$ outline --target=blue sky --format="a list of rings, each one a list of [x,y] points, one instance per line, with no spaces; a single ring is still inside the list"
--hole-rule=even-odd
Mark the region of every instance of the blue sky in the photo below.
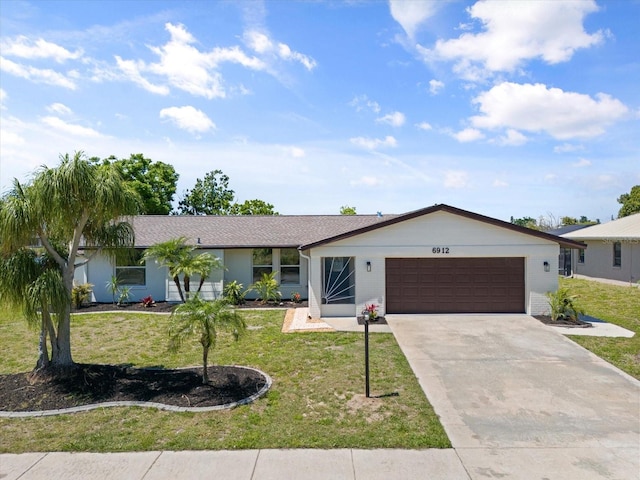
[[[281,214],[337,214],[342,205],[356,206],[358,213],[401,213],[441,202],[508,221],[511,216],[586,216],[607,221],[620,208],[615,199],[640,181],[640,40],[637,34],[639,1],[381,1],[154,2],[150,1],[3,1],[0,10],[0,171],[2,192],[9,188],[14,177],[23,180],[40,165],[56,166],[59,154],[80,150],[100,158],[143,153],[153,160],[172,164],[180,175],[178,195],[216,168],[227,174],[238,201],[257,198],[272,203]]]

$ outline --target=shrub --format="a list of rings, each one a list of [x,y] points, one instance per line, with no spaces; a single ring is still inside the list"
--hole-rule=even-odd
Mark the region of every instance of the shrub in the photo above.
[[[579,315],[584,315],[584,310],[576,304],[576,299],[580,296],[576,295],[570,295],[567,288],[561,288],[554,292],[548,292],[547,296],[549,300],[549,304],[551,309],[551,319],[554,321],[559,321],[564,320],[578,323],[579,319]]]
[[[270,301],[279,302],[282,296],[281,292],[278,289],[278,284],[275,278],[277,271],[273,271],[270,273],[263,273],[260,280],[251,285],[250,289],[256,291],[262,303],[267,303]]]
[[[72,299],[72,305],[76,308],[81,307],[89,298],[92,291],[93,284],[88,283],[82,284],[74,284],[71,295]]]
[[[127,286],[124,286],[120,287],[119,292],[118,305],[123,305],[129,302],[129,301],[131,294],[131,288]]]
[[[245,299],[246,291],[243,290],[244,288],[243,284],[238,282],[235,280],[228,283],[224,286],[223,294],[230,303],[234,305],[240,305],[244,303]]]
[[[155,305],[155,302],[151,295],[148,296],[141,299],[141,301],[142,305],[147,308],[151,307]]]
[[[295,303],[300,303],[301,299],[301,296],[299,292],[292,292],[291,297],[291,301]]]

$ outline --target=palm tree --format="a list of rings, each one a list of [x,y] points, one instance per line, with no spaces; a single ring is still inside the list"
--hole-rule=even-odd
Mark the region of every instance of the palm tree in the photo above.
[[[81,151],[72,156],[66,155],[60,157],[60,164],[55,168],[41,167],[30,182],[24,185],[14,179],[13,187],[0,202],[0,247],[5,256],[32,245],[37,238],[42,247],[58,266],[64,288],[68,295],[68,301],[49,332],[51,341],[57,348],[52,351],[51,364],[55,369],[65,369],[74,366],[71,351],[70,326],[71,296],[75,268],[88,262],[102,251],[133,246],[134,238],[132,226],[122,218],[137,213],[139,205],[138,196],[122,178],[113,166],[98,166],[87,161]],[[79,262],[78,252],[83,241],[85,252],[92,252]],[[56,244],[65,245],[64,253],[55,248]]]
[[[197,255],[193,254],[197,247],[188,245],[184,236],[155,244],[146,250],[143,256],[143,261],[150,259],[155,259],[160,265],[168,268],[169,274],[172,278],[177,288],[180,298],[183,303],[190,299],[190,281],[193,276],[199,275],[200,279],[198,288],[195,294],[199,294],[204,283],[214,269],[219,269],[223,268],[222,264],[219,259],[208,253],[204,253]],[[183,283],[180,282],[180,276],[183,276]]]
[[[215,347],[219,329],[230,330],[233,334],[236,340],[246,331],[246,325],[243,318],[223,299],[211,301],[205,301],[196,295],[185,303],[178,306],[171,314],[169,334],[170,334],[169,347],[170,351],[177,351],[185,340],[194,335],[198,336],[203,349],[203,373],[202,378],[203,384],[207,384],[209,380],[207,368],[209,350]]]
[[[0,260],[0,298],[8,305],[21,308],[24,315],[29,324],[40,327],[38,359],[34,371],[37,372],[48,367],[51,361],[47,344],[47,337],[50,343],[52,356],[56,357],[58,348],[52,316],[60,317],[64,312],[66,306],[69,302],[68,292],[64,287],[61,274],[57,264],[50,259],[46,254],[40,255],[33,249],[22,248],[10,254],[6,255]]]

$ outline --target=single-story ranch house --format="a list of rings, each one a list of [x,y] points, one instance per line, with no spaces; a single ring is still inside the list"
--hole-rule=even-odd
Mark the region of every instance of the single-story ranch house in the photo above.
[[[572,251],[571,260],[572,273],[592,277],[609,279],[632,283],[640,282],[640,212],[609,222],[595,225],[563,234],[563,238],[584,242],[588,246],[588,250],[578,250]]]
[[[248,287],[264,272],[276,271],[284,300],[295,291],[308,300],[311,317],[356,316],[368,304],[378,304],[380,313],[500,313],[515,312],[539,314],[549,311],[545,292],[556,291],[558,284],[558,246],[577,249],[586,247],[582,243],[529,229],[446,205],[438,205],[398,215],[222,216],[137,216],[132,219],[135,235],[135,247],[139,252],[156,243],[183,236],[204,252],[209,252],[221,259],[225,268],[212,274],[202,291],[205,298],[220,296],[225,283],[235,280]],[[93,301],[110,302],[113,297],[105,285],[114,274],[131,287],[132,301],[151,295],[155,300],[178,301],[177,292],[166,268],[160,268],[156,262],[120,264],[106,256],[98,257],[76,271],[76,282],[93,284]]]

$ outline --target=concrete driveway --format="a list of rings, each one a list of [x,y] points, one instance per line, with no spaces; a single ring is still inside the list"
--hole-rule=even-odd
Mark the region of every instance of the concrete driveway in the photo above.
[[[532,479],[640,479],[640,383],[528,315],[386,315],[387,321],[444,427],[471,479],[503,478]]]

